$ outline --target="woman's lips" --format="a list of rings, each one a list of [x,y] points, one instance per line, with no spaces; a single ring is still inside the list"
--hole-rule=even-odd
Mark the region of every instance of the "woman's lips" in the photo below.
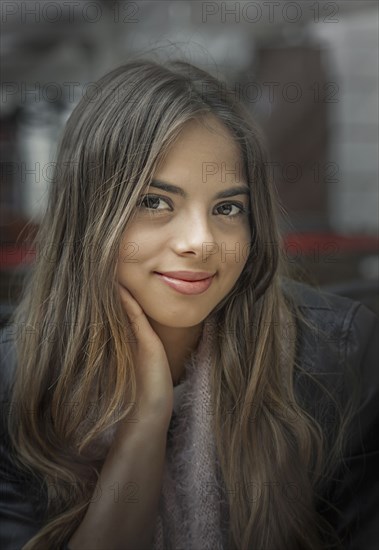
[[[209,288],[213,281],[214,275],[206,279],[201,280],[197,281],[187,281],[179,279],[175,279],[159,273],[154,272],[163,282],[172,288],[179,292],[183,294],[190,295],[200,294],[204,292]]]

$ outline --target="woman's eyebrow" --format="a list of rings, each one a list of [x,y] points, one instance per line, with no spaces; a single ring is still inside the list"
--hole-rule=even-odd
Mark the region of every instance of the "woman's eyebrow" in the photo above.
[[[155,187],[167,192],[179,195],[184,198],[187,198],[188,194],[181,188],[175,185],[165,182],[161,180],[153,179],[149,187]],[[237,195],[243,194],[249,196],[251,191],[247,185],[242,186],[237,186],[221,191],[214,196],[215,199],[220,198],[226,198]]]

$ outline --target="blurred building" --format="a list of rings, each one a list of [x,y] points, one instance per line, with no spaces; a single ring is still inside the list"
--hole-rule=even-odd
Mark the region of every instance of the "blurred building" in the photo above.
[[[17,296],[9,290],[9,278],[17,279],[29,266],[30,255],[20,252],[20,244],[31,239],[43,214],[59,136],[70,113],[90,85],[106,72],[134,56],[154,55],[161,59],[183,57],[225,79],[254,114],[266,135],[270,150],[270,170],[288,217],[282,220],[284,234],[288,239],[288,258],[295,275],[323,285],[362,281],[375,288],[379,277],[378,246],[378,31],[378,3],[374,1],[292,2],[103,1],[91,2],[39,2],[3,1],[0,7],[3,31],[1,58],[1,204],[2,244],[1,271],[3,305]]]

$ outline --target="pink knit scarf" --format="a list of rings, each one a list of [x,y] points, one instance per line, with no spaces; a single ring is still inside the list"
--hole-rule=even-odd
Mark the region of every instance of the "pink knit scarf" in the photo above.
[[[222,484],[220,480],[219,466],[216,455],[211,423],[212,413],[210,386],[210,350],[216,325],[207,320],[197,349],[186,364],[186,378],[181,392],[179,406],[173,414],[169,431],[161,493],[153,546],[153,550],[221,550],[226,548],[226,530],[227,504],[222,495]]]

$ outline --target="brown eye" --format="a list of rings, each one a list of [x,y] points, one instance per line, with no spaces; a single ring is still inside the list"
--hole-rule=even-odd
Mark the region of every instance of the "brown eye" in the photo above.
[[[143,196],[139,199],[137,203],[137,207],[144,209],[146,209],[154,212],[155,211],[159,211],[166,210],[166,208],[159,208],[159,202],[166,203],[166,205],[169,205],[167,201],[161,197],[156,195],[149,194]]]
[[[224,203],[216,207],[217,210],[221,209],[225,209],[223,211],[219,212],[219,213],[225,217],[230,218],[235,218],[248,212],[247,211],[247,210],[242,203],[228,202],[229,203]]]

